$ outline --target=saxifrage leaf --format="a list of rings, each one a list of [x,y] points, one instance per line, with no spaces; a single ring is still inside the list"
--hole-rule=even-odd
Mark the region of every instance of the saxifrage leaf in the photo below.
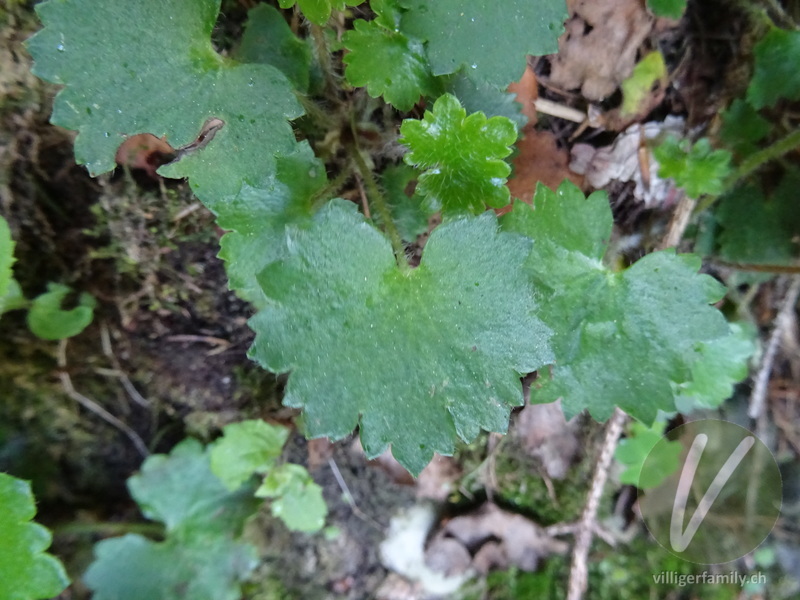
[[[659,164],[659,175],[664,178],[671,177],[679,187],[684,188],[688,196],[695,199],[705,194],[719,195],[725,190],[725,180],[731,172],[731,153],[726,150],[713,150],[708,138],[702,138],[692,145],[686,140],[681,141],[671,134],[659,145],[654,148],[654,155]]]
[[[136,534],[100,541],[95,547],[95,560],[84,576],[85,583],[94,591],[93,600],[141,600],[148,598],[163,600],[239,600],[242,596],[241,584],[257,565],[257,554],[254,546],[234,541],[227,536],[194,534],[170,538],[163,542],[154,542]]]
[[[0,596],[5,600],[44,600],[58,595],[70,582],[61,563],[53,556],[44,552],[49,547],[51,540],[50,532],[44,527],[31,521],[36,513],[35,501],[29,483],[0,472]]]
[[[409,10],[401,18],[401,29],[404,33],[427,42],[427,53],[435,75],[453,74],[463,67],[468,77],[503,88],[521,77],[525,68],[527,55],[542,55],[558,52],[557,40],[564,30],[563,24],[568,15],[564,0],[438,0],[434,2],[427,0],[402,0],[401,4]]]
[[[230,288],[257,307],[263,305],[264,297],[255,277],[265,265],[281,256],[285,246],[284,228],[289,223],[301,225],[310,221],[315,195],[323,189],[327,181],[324,165],[316,158],[306,142],[298,144],[293,154],[277,157],[276,169],[256,188],[245,183],[237,195],[225,201],[225,209],[218,219],[219,226],[230,231],[221,240],[220,258],[225,259]]]
[[[418,236],[427,231],[430,217],[433,213],[425,206],[420,195],[415,192],[409,196],[406,191],[410,184],[417,176],[416,170],[402,163],[388,168],[381,174],[381,184],[385,192],[387,202],[394,222],[403,240],[414,242]],[[380,223],[379,215],[372,215],[376,223]]]
[[[126,137],[143,132],[166,138],[176,149],[195,141],[209,118],[221,119],[226,124],[206,146],[159,170],[168,177],[188,177],[195,193],[216,213],[221,209],[215,201],[237,194],[243,180],[255,186],[274,166],[274,153],[291,151],[296,142],[288,120],[303,114],[289,81],[277,68],[263,64],[239,64],[216,53],[209,39],[219,10],[220,0],[128,0],[119,3],[102,0],[53,0],[36,5],[45,28],[30,39],[27,46],[35,61],[34,72],[43,79],[65,85],[56,98],[51,122],[79,132],[75,142],[75,156],[94,175],[113,169],[116,150]]]
[[[639,422],[635,421],[630,425],[627,437],[621,440],[615,452],[615,459],[627,468],[620,475],[620,483],[634,485],[641,489],[650,489],[658,487],[662,482],[679,468],[682,449],[680,442],[672,441],[658,445],[663,436],[665,426],[664,422],[655,422],[651,428]],[[648,469],[643,469],[644,464],[649,455]],[[654,450],[658,455],[650,456]]]
[[[782,98],[793,100],[800,98],[800,70],[794,67],[800,62],[800,31],[791,31],[773,28],[764,38],[757,43],[754,49],[755,62],[754,67],[754,72],[747,91],[747,99],[756,109],[775,105]]]
[[[266,473],[280,455],[288,436],[288,428],[271,425],[261,420],[248,420],[227,425],[223,431],[223,437],[214,444],[211,450],[211,470],[229,490],[235,491],[255,473]]]
[[[725,289],[709,276],[696,274],[701,261],[692,255],[676,255],[670,251],[651,253],[620,274],[608,271],[598,259],[603,254],[599,243],[610,234],[611,214],[605,194],[596,193],[586,199],[576,186],[565,181],[556,193],[541,185],[537,189],[533,207],[518,201],[503,219],[503,228],[528,235],[535,241],[526,267],[534,287],[539,291],[540,317],[554,332],[553,344],[556,361],[550,372],[532,388],[531,401],[544,403],[561,399],[565,413],[573,415],[586,409],[598,420],[610,417],[616,405],[645,424],[654,420],[658,410],[674,411],[673,384],[689,381],[699,344],[727,335],[728,327],[720,312],[709,305],[722,297]]]
[[[424,196],[432,211],[441,210],[446,213],[482,213],[487,206],[502,207],[508,203],[511,194],[505,184],[511,168],[503,159],[511,153],[511,148],[518,135],[513,121],[503,117],[486,118],[481,112],[468,115],[455,96],[446,93],[436,101],[431,111],[426,111],[422,120],[406,119],[401,126],[401,141],[412,150],[403,157],[406,163],[426,171],[420,176],[417,192]]]
[[[96,303],[94,297],[87,293],[81,293],[78,298],[78,305],[71,309],[65,310],[61,308],[62,303],[72,290],[63,284],[50,283],[47,287],[47,291],[34,299],[27,316],[28,327],[37,337],[47,340],[59,340],[74,336],[81,332],[92,322]]]
[[[719,133],[720,138],[726,145],[741,154],[748,154],[756,151],[756,143],[765,138],[770,131],[771,127],[770,123],[755,110],[752,105],[741,99],[737,99],[721,114],[722,126]]]
[[[365,0],[279,0],[279,4],[281,8],[289,8],[297,4],[305,17],[314,24],[322,26],[326,24],[330,17],[333,10],[343,10],[348,6],[357,6]]]
[[[529,284],[514,275],[528,253],[530,242],[523,237],[499,233],[491,212],[478,218],[454,220],[435,229],[427,243],[420,267],[409,271],[397,267],[389,240],[357,214],[355,205],[335,200],[321,210],[308,230],[288,230],[288,256],[267,266],[259,278],[270,304],[250,321],[257,336],[250,355],[265,367],[279,373],[290,371],[284,404],[304,409],[308,436],[341,439],[358,424],[367,456],[375,457],[391,445],[395,458],[412,473],[418,474],[435,453],[452,454],[456,436],[471,441],[481,429],[505,432],[511,407],[522,403],[519,376],[553,360],[548,343],[549,330],[532,314],[536,307]]]
[[[343,42],[348,51],[343,60],[347,66],[345,72],[348,82],[355,86],[365,86],[370,96],[375,97],[383,96],[386,101],[402,111],[408,111],[414,106],[422,95],[434,95],[437,88],[437,83],[430,71],[421,41],[408,38],[401,33],[385,29],[375,21],[368,22],[358,19],[354,24],[354,29],[344,35]]]
[[[300,465],[288,463],[271,470],[260,487],[255,491],[257,497],[273,498],[270,505],[272,514],[283,521],[289,529],[296,531],[311,532],[319,531],[323,527],[327,513],[327,506],[323,498],[321,487],[313,481],[307,470]]]

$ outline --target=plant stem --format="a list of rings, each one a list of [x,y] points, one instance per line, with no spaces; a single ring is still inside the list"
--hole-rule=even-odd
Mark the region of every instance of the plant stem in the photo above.
[[[351,174],[348,169],[343,169],[338,175],[325,186],[312,196],[311,201],[312,211],[315,212],[324,204],[332,198],[337,195]]]
[[[93,522],[76,522],[56,527],[53,531],[54,535],[89,535],[98,534],[112,536],[120,535],[130,533],[138,533],[149,537],[153,537],[163,539],[165,536],[165,529],[163,525],[156,523]]]
[[[324,76],[326,90],[332,90],[337,88],[332,71],[332,64],[330,51],[323,28],[312,23],[310,26],[310,33],[313,40],[319,66]]]
[[[386,201],[378,186],[372,173],[365,161],[358,146],[357,142],[353,142],[351,154],[359,174],[363,179],[367,192],[369,202],[376,207],[392,245],[398,266],[404,271],[411,270],[405,252],[405,248]],[[356,134],[354,130],[354,140]]]
[[[733,183],[737,182],[742,179],[750,175],[758,169],[764,164],[770,161],[778,158],[799,147],[800,147],[800,129],[798,129],[764,149],[759,151],[745,159],[734,174]]]

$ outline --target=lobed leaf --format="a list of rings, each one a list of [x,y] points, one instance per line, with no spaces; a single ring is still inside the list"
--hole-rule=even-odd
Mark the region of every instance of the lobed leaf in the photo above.
[[[471,441],[481,429],[505,432],[511,407],[522,403],[520,376],[552,360],[547,340],[549,332],[533,314],[536,307],[528,284],[514,275],[528,253],[529,243],[522,237],[498,233],[494,215],[456,220],[436,228],[428,241],[419,267],[408,272],[397,267],[389,241],[360,216],[353,205],[335,200],[316,214],[311,228],[288,230],[288,256],[267,266],[258,278],[270,303],[250,321],[257,337],[250,355],[267,369],[280,373],[291,371],[283,403],[304,409],[308,436],[341,439],[359,425],[363,447],[370,458],[378,455],[391,445],[395,459],[417,475],[435,453],[452,453],[456,436]]]
[[[659,487],[668,477],[677,471],[681,464],[682,445],[677,441],[670,441],[663,444],[657,444],[663,438],[665,423],[657,421],[650,427],[635,421],[629,426],[628,435],[620,441],[615,451],[615,459],[625,467],[619,478],[621,483],[635,486],[645,490]],[[643,469],[645,460],[648,460],[648,469]],[[651,455],[655,450],[656,454]]]
[[[431,96],[436,94],[439,86],[430,71],[421,43],[398,32],[387,30],[375,21],[368,22],[358,19],[354,24],[354,29],[347,32],[343,38],[343,43],[348,51],[343,60],[346,65],[346,77],[349,83],[355,86],[365,86],[369,95],[373,97],[383,96],[386,101],[402,111],[410,111],[422,95]]]
[[[218,199],[236,195],[243,181],[255,186],[274,166],[274,154],[291,151],[296,142],[288,120],[303,114],[287,78],[271,65],[238,63],[217,54],[209,39],[219,11],[220,0],[181,0],[108,2],[104,0],[50,0],[35,7],[45,27],[28,41],[28,48],[35,61],[34,73],[43,79],[66,86],[57,94],[51,122],[79,132],[75,142],[76,159],[94,175],[112,170],[117,147],[128,137],[142,132],[165,138],[175,148],[194,142],[209,119],[220,119],[225,123],[211,142],[160,170],[165,177],[188,177],[195,193],[216,213],[224,209]]]
[[[381,176],[381,183],[384,190],[393,220],[403,240],[412,242],[428,230],[429,219],[433,214],[423,203],[422,197],[415,192],[409,195],[406,191],[418,175],[413,168],[403,164],[399,164],[385,169]],[[373,215],[376,225],[381,223],[379,215]]]
[[[87,293],[80,294],[77,307],[67,310],[61,308],[63,301],[73,291],[68,287],[62,284],[50,283],[47,287],[47,291],[34,299],[27,315],[27,321],[29,328],[37,337],[47,340],[58,340],[75,336],[85,329],[92,321],[96,304],[94,297]]]
[[[227,425],[223,431],[223,437],[214,444],[211,450],[211,470],[230,491],[235,491],[255,473],[264,473],[270,470],[281,453],[288,436],[288,428],[271,425],[261,420],[249,420]]]
[[[256,492],[256,496],[273,499],[270,506],[273,516],[280,518],[292,531],[313,532],[319,531],[323,527],[327,513],[327,506],[323,498],[321,487],[313,481],[306,469],[300,465],[288,463],[272,469]]]
[[[446,213],[482,213],[487,206],[502,207],[508,203],[511,194],[505,184],[511,168],[503,159],[511,153],[511,147],[518,136],[513,122],[503,117],[486,118],[481,112],[468,115],[455,96],[446,93],[436,101],[431,111],[426,111],[422,120],[406,119],[401,126],[401,141],[411,149],[404,157],[406,163],[426,171],[419,177],[417,192],[424,196],[431,211],[441,210]]]
[[[330,18],[333,10],[343,10],[348,6],[357,6],[365,0],[279,0],[280,7],[285,9],[293,6],[296,4],[306,18],[313,23],[320,26],[325,25]]]
[[[654,155],[659,164],[659,175],[664,178],[671,177],[679,187],[683,188],[689,197],[698,198],[705,194],[718,195],[725,190],[725,180],[731,173],[731,153],[726,150],[713,150],[708,138],[702,138],[692,145],[686,140],[681,141],[671,134],[659,145],[654,148]]]
[[[747,91],[747,99],[756,109],[773,106],[782,98],[794,100],[800,98],[800,72],[794,67],[800,60],[800,31],[790,31],[774,28],[754,46],[754,72]]]
[[[729,107],[721,114],[722,124],[719,135],[722,142],[727,146],[744,155],[752,153],[757,149],[755,144],[767,136],[771,129],[770,123],[764,118],[748,103],[741,99],[735,99]]]
[[[558,52],[557,40],[564,30],[563,24],[568,15],[564,0],[439,0],[432,2],[425,0],[402,0],[401,4],[409,10],[402,15],[400,27],[405,34],[427,42],[427,55],[435,75],[448,75],[463,69],[470,78],[502,88],[521,77],[526,67],[526,55],[543,55]]]
[[[70,584],[69,580],[61,563],[53,556],[44,552],[50,544],[51,538],[50,532],[38,523],[31,522],[36,513],[35,500],[31,491],[31,484],[0,472],[0,597],[6,600],[44,600],[58,595]]]
[[[548,376],[542,377],[531,393],[532,402],[546,403],[560,399],[567,416],[587,410],[600,421],[610,417],[616,405],[645,424],[654,420],[658,411],[675,411],[673,384],[689,381],[699,345],[727,334],[727,325],[720,312],[709,305],[722,297],[725,289],[709,276],[696,274],[701,261],[690,255],[677,256],[671,251],[651,253],[620,274],[609,271],[600,263],[601,245],[610,233],[611,213],[605,194],[595,193],[586,199],[575,185],[565,181],[556,193],[541,185],[536,190],[533,207],[518,201],[502,221],[503,229],[525,234],[535,240],[526,268],[533,285],[540,293],[540,318],[554,331],[553,344],[556,360]]]

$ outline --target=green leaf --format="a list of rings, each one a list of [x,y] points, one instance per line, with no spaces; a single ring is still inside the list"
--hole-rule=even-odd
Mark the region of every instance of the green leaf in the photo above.
[[[460,73],[446,79],[446,91],[456,96],[468,113],[482,112],[488,117],[500,116],[505,117],[514,122],[520,131],[527,123],[529,119],[521,112],[522,106],[515,99],[516,95],[484,83],[476,82]]]
[[[250,321],[257,336],[250,355],[265,367],[279,373],[290,371],[284,402],[287,406],[302,407],[309,437],[343,438],[358,424],[367,456],[376,457],[390,445],[395,458],[412,473],[418,474],[435,453],[452,454],[456,436],[471,441],[481,429],[505,432],[511,407],[522,403],[519,374],[533,371],[552,359],[547,341],[549,331],[532,314],[536,307],[528,284],[514,274],[528,253],[529,242],[522,237],[498,233],[494,215],[458,220],[439,226],[428,239],[420,266],[408,272],[397,267],[389,241],[358,214],[355,205],[338,200],[319,211],[310,230],[290,230],[287,257],[268,266],[258,278],[271,304]]]
[[[357,6],[365,0],[279,0],[280,7],[285,9],[297,5],[308,20],[317,25],[325,25],[330,18],[333,10],[343,10],[348,6]]]
[[[398,32],[385,29],[375,21],[369,22],[358,20],[354,24],[354,29],[344,35],[343,42],[348,51],[343,60],[346,65],[346,77],[349,83],[355,86],[366,86],[368,94],[373,97],[383,96],[386,101],[402,111],[408,111],[414,106],[422,95],[435,95],[438,87],[425,58],[422,43]]]
[[[686,10],[687,0],[647,0],[647,6],[656,16],[669,18],[672,19],[680,19]]]
[[[295,464],[285,464],[270,471],[255,494],[259,497],[272,498],[271,507],[272,514],[283,521],[290,530],[308,532],[318,532],[323,527],[327,513],[327,506],[322,495],[322,488],[315,483],[305,468]]]
[[[13,279],[11,279],[4,296],[0,297],[0,317],[3,313],[23,308],[27,305],[27,301],[24,297],[21,289],[18,283]]]
[[[291,151],[296,142],[288,120],[303,114],[288,79],[273,66],[261,64],[241,64],[220,56],[211,45],[210,36],[218,13],[220,0],[181,0],[108,2],[104,0],[51,0],[35,6],[45,28],[30,39],[27,46],[35,61],[34,72],[41,78],[65,86],[57,96],[51,121],[79,133],[75,142],[75,157],[95,175],[112,169],[117,148],[127,136],[144,132],[165,138],[176,148],[196,140],[208,118],[222,119],[225,125],[206,146],[159,170],[167,177],[188,177],[195,193],[216,213],[222,210],[217,200],[237,194],[243,180],[255,186],[274,166],[274,153]]]
[[[686,415],[697,409],[713,409],[732,396],[733,386],[748,376],[748,362],[756,350],[756,333],[752,327],[746,327],[737,323],[731,323],[729,335],[702,344],[700,348],[700,358],[692,366],[691,380],[678,386],[676,392],[676,409]]]
[[[36,513],[35,501],[29,483],[0,472],[0,597],[6,600],[35,600],[51,598],[58,595],[70,583],[62,565],[55,557],[43,551],[49,547],[51,540],[50,532],[41,525],[31,522]]]
[[[526,67],[526,55],[543,55],[558,52],[557,40],[564,30],[563,23],[568,15],[564,0],[506,0],[499,2],[495,0],[438,0],[434,3],[427,0],[404,0],[403,5],[409,9],[402,17],[400,30],[427,43],[427,51],[434,75],[453,74],[463,67],[469,78],[503,88],[521,77]]]
[[[271,469],[275,461],[280,455],[289,433],[285,427],[271,425],[261,420],[249,420],[228,425],[223,429],[223,437],[214,444],[211,453],[211,470],[230,491],[235,491],[255,473],[264,473]]]
[[[466,112],[454,96],[446,93],[436,101],[432,111],[426,111],[422,120],[406,119],[401,126],[401,141],[412,150],[403,157],[406,163],[426,171],[420,176],[417,192],[423,195],[431,211],[441,210],[446,213],[482,213],[487,206],[502,207],[509,202],[510,194],[505,184],[511,168],[503,159],[510,154],[518,134],[512,121],[503,117],[486,118],[481,112],[466,116]]]
[[[797,191],[800,187],[800,171],[793,170],[784,176],[770,198],[765,198],[763,190],[756,184],[750,184],[740,187],[725,195],[720,201],[715,215],[721,227],[718,237],[720,257],[729,262],[749,264],[764,264],[779,265],[792,263],[798,252],[797,238],[800,234],[800,213],[797,209]]]
[[[169,538],[164,542],[154,542],[135,534],[129,534],[122,537],[102,541],[95,545],[95,560],[84,576],[84,582],[94,591],[93,600],[139,600],[148,599],[171,600],[239,600],[242,595],[240,585],[257,565],[256,549],[248,544],[235,542],[227,537],[215,535],[190,535],[180,538]]]
[[[719,137],[724,144],[742,155],[750,154],[756,150],[756,144],[767,136],[771,129],[771,124],[758,113],[752,106],[742,99],[737,99],[721,114],[722,122]]]
[[[273,7],[265,4],[259,4],[248,12],[248,19],[240,44],[232,56],[236,61],[244,63],[255,63],[271,65],[280,70],[294,85],[296,89],[304,93],[308,91],[310,75],[311,53],[310,47],[294,34],[281,13]]]
[[[800,98],[800,71],[794,67],[800,60],[800,31],[790,31],[774,28],[754,47],[755,64],[754,72],[747,91],[747,100],[757,109],[769,106],[773,106],[782,98],[793,100]]]
[[[615,459],[627,468],[620,474],[620,483],[634,485],[641,489],[651,489],[660,486],[663,481],[678,470],[681,463],[680,459],[682,447],[679,441],[672,441],[657,445],[663,437],[665,423],[656,421],[651,428],[639,422],[633,421],[629,427],[628,436],[621,440],[615,452]],[[653,451],[658,453],[650,457],[647,470],[643,470],[644,462]]]
[[[636,65],[631,75],[621,83],[623,98],[621,110],[622,115],[636,115],[641,111],[643,105],[651,93],[652,86],[659,81],[665,81],[667,77],[666,67],[663,56],[660,51],[653,51],[644,56]]]
[[[429,217],[434,213],[424,207],[422,197],[416,193],[409,195],[405,191],[417,177],[416,171],[407,165],[401,164],[386,169],[381,175],[381,181],[393,220],[403,240],[411,242],[415,241],[417,237],[428,230]],[[375,222],[380,224],[380,217],[374,214]]]
[[[5,297],[13,279],[12,267],[15,261],[14,256],[14,243],[12,238],[10,229],[6,220],[0,215],[0,298]]]
[[[324,165],[316,158],[306,142],[299,144],[292,154],[278,158],[275,171],[256,188],[245,184],[236,196],[225,201],[225,210],[218,220],[219,226],[232,231],[222,238],[219,256],[225,260],[230,287],[242,297],[258,307],[264,304],[264,296],[255,278],[264,266],[280,257],[285,249],[284,231],[287,224],[301,225],[310,221],[315,196],[326,186],[327,180]]]
[[[78,306],[69,310],[64,310],[60,307],[63,301],[72,290],[68,287],[61,284],[51,283],[47,285],[47,291],[34,299],[27,316],[28,327],[37,337],[47,340],[58,340],[68,338],[78,334],[82,331],[92,322],[96,301],[89,293],[81,293],[78,299]]]
[[[211,470],[209,455],[197,440],[187,439],[177,445],[169,455],[152,455],[144,462],[140,473],[128,479],[128,488],[147,518],[163,522],[169,532],[202,531],[226,535],[241,528],[244,522],[256,509],[259,503],[252,499],[252,488],[242,487],[232,493]]]
[[[599,260],[603,253],[602,243],[610,235],[611,213],[605,194],[595,193],[586,199],[575,185],[565,181],[556,193],[543,186],[537,187],[533,207],[518,201],[502,221],[504,229],[525,234],[536,241],[525,268],[538,293],[541,319],[554,331],[553,344],[556,361],[549,374],[542,377],[530,394],[533,402],[545,403],[561,399],[566,414],[573,415],[586,409],[599,421],[610,417],[616,405],[643,422],[653,422],[659,410],[674,411],[673,384],[689,380],[699,344],[726,335],[729,329],[721,313],[709,305],[722,297],[725,289],[709,276],[696,274],[701,260],[690,255],[676,256],[672,251],[649,254],[621,273],[610,272]]]
[[[685,190],[689,197],[698,198],[705,194],[718,195],[725,190],[725,180],[731,173],[731,153],[726,150],[713,150],[708,138],[702,138],[693,145],[687,140],[680,140],[671,134],[659,145],[654,148],[654,155],[659,164],[659,175],[664,178],[672,177],[677,185]]]

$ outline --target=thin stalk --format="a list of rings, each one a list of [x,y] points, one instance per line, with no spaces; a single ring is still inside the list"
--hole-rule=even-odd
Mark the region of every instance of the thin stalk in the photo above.
[[[163,539],[165,536],[165,527],[157,523],[131,523],[109,522],[91,522],[87,523],[75,522],[56,527],[53,531],[54,536],[69,535],[98,535],[116,536],[131,533],[136,533],[151,537]]]
[[[366,163],[356,142],[352,146],[352,157],[358,172],[364,182],[369,202],[377,209],[393,248],[398,266],[404,271],[410,270],[410,268],[401,237],[393,219],[387,203],[376,182],[372,172]]]
[[[325,35],[323,28],[312,23],[309,27],[310,33],[314,43],[314,47],[319,65],[324,75],[326,90],[331,90],[336,88],[332,67],[331,54]]]
[[[348,169],[344,169],[331,181],[325,186],[313,195],[311,199],[311,203],[312,211],[315,212],[325,203],[333,197],[337,195],[348,179],[351,174]]]

